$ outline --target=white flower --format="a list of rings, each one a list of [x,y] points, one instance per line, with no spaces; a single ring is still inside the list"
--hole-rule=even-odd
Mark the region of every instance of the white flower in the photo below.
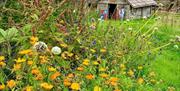
[[[53,54],[57,55],[61,53],[61,48],[60,48],[56,46],[52,48],[51,51]]]
[[[75,11],[77,10],[73,10],[73,13],[77,12]]]
[[[45,52],[47,49],[47,45],[43,42],[39,41],[41,42],[34,43],[36,44],[33,46],[33,50],[34,49],[38,52]]]

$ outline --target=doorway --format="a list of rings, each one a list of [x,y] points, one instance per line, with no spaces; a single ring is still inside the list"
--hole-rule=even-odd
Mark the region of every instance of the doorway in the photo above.
[[[108,18],[111,19],[116,19],[116,12],[117,8],[116,10],[117,4],[110,4],[108,5],[109,9],[109,13]]]

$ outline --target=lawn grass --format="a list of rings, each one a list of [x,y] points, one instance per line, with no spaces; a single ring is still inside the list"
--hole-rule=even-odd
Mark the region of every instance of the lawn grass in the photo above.
[[[157,90],[159,91],[158,88],[161,88],[161,90],[166,91],[168,87],[172,87],[171,86],[176,88],[176,91],[180,91],[180,49],[174,48],[173,46],[175,45],[170,45],[162,50],[161,54],[158,55],[155,60],[152,61],[149,67],[149,70],[151,70],[155,72],[156,74],[156,78],[162,80],[163,82],[157,85],[157,87],[146,86],[140,87],[137,89],[140,91],[152,91]],[[157,32],[155,34],[156,38],[155,42],[156,42],[160,45],[166,43],[168,43],[170,39],[173,39],[177,34],[179,37],[180,33],[180,27],[173,27],[162,22],[156,23],[155,25],[155,21],[153,19],[143,28],[142,32],[148,31],[145,29],[148,29],[154,26],[159,28]],[[109,21],[104,21],[101,25],[100,23],[100,28],[99,32],[103,30],[103,28],[107,28],[107,26],[111,26],[118,27],[117,30],[121,29],[125,29],[123,31],[129,30],[127,29],[129,28],[133,28],[133,31],[137,31],[144,25],[146,21],[144,20],[133,20],[129,22],[130,21],[123,21],[123,22],[112,20],[107,20]],[[179,46],[180,46],[180,45],[176,44]]]

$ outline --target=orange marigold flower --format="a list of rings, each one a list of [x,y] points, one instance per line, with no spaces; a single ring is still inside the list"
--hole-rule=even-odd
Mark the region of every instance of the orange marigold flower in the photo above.
[[[86,74],[86,79],[89,79],[90,80],[94,78],[94,75],[90,74],[88,74],[87,76]]]
[[[14,64],[13,67],[13,71],[15,71],[21,69],[21,64]]]
[[[7,81],[7,87],[11,88],[11,89],[16,86],[16,82],[13,80],[9,80],[11,81]]]
[[[68,79],[64,79],[63,84],[64,82],[64,86],[70,86],[71,84],[71,83]]]
[[[0,91],[4,90],[5,89],[5,85],[3,84],[1,85],[0,86]]]
[[[28,66],[29,65],[32,65],[33,63],[33,61],[27,61]]]
[[[117,85],[118,78],[114,77],[113,77],[111,78],[110,78],[108,82],[112,85],[114,86],[118,86]]]
[[[43,76],[40,72],[38,75],[37,73],[35,80],[43,80]]]
[[[43,83],[41,83],[40,86],[46,90],[51,90],[53,87],[54,86],[45,82]]]
[[[117,82],[118,80],[119,79],[115,77],[111,77],[110,80],[112,82]]]
[[[70,87],[72,90],[80,90],[80,86],[79,83],[72,83]]]
[[[75,75],[72,73],[68,74],[69,79],[70,78],[73,78]]]
[[[33,75],[37,75],[41,73],[40,72],[37,68],[33,69],[32,68],[31,72]]]
[[[56,73],[52,74],[50,78],[52,79],[50,80],[55,80],[57,77],[61,75],[60,72],[54,72]]]

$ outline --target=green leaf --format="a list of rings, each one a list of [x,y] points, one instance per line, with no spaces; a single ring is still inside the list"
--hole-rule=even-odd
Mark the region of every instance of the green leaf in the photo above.
[[[31,30],[32,26],[31,24],[26,24],[22,29],[23,32],[26,32]]]
[[[6,32],[2,29],[0,29],[0,43],[4,42],[5,40]]]
[[[2,29],[0,29],[0,36],[4,38],[5,38],[6,34],[6,33],[7,32]]]
[[[18,32],[18,30],[17,29],[13,27],[14,28],[10,28],[6,31],[7,33],[6,39],[9,40],[10,40],[14,37],[17,36]]]

